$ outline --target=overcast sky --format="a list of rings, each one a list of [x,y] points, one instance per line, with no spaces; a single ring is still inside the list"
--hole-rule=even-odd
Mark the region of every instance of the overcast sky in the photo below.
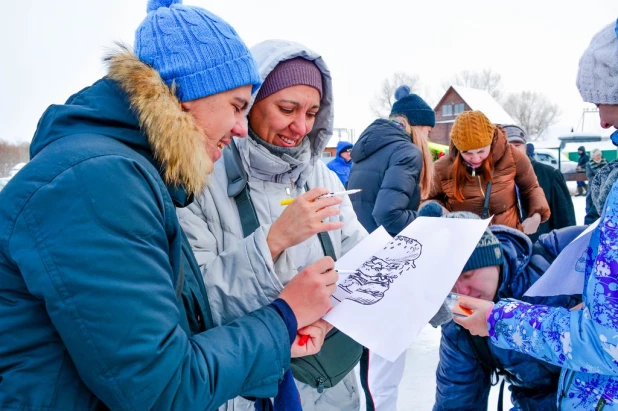
[[[594,33],[618,17],[618,0],[524,0],[507,2],[492,0],[429,0],[373,1],[315,0],[311,1],[259,0],[234,1],[226,0],[193,1],[184,2],[207,8],[231,23],[249,46],[268,38],[282,38],[298,41],[322,54],[333,75],[335,104],[335,127],[354,128],[357,135],[374,120],[369,109],[369,103],[385,78],[398,71],[419,75],[422,86],[420,95],[433,103],[439,101],[442,83],[458,71],[490,68],[502,75],[505,93],[531,90],[544,93],[561,107],[562,115],[555,133],[579,126],[584,106],[574,85],[579,59]],[[30,141],[40,115],[49,104],[64,102],[67,97],[105,75],[101,57],[116,40],[132,44],[134,31],[146,14],[146,0],[22,0],[3,3],[3,23],[0,27],[3,58],[0,67],[0,139],[15,141]],[[586,116],[586,123],[598,123],[597,116]]]

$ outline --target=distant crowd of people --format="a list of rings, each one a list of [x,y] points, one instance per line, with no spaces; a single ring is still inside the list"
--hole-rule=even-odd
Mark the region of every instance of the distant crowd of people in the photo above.
[[[434,162],[427,143],[436,119],[433,109],[405,85],[397,88],[390,116],[371,123],[355,143],[339,142],[335,159],[327,165],[319,160],[332,134],[334,121],[333,78],[322,56],[304,45],[286,40],[266,40],[249,49],[231,25],[207,10],[175,0],[150,0],[132,48],[120,48],[106,57],[107,75],[43,113],[31,144],[31,159],[0,192],[0,403],[1,409],[272,410],[369,410],[395,410],[405,363],[405,354],[391,364],[321,319],[329,310],[339,277],[334,262],[380,226],[394,236],[419,217],[492,219],[452,289],[480,300],[462,304],[472,314],[456,318],[444,305],[429,323],[442,329],[434,410],[486,410],[490,386],[501,376],[508,382],[514,409],[612,409],[618,407],[618,160],[608,163],[596,149],[589,158],[582,146],[578,166],[588,174],[588,184],[578,184],[578,194],[587,195],[586,224],[597,221],[582,263],[585,280],[581,294],[530,298],[523,294],[586,227],[576,226],[574,208],[562,173],[536,161],[525,131],[513,124],[493,124],[481,111],[463,111],[453,123],[449,152]],[[598,105],[603,128],[618,128],[618,20],[599,31],[580,60],[577,85],[583,100]],[[347,189],[362,190],[351,196],[327,195]],[[618,146],[618,130],[611,138]]]

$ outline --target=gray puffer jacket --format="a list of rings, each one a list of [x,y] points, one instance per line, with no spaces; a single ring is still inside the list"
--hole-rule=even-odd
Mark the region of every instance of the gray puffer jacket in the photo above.
[[[217,162],[208,188],[186,209],[179,209],[178,214],[181,225],[188,237],[202,271],[215,323],[224,324],[268,304],[278,296],[284,285],[300,270],[324,256],[318,237],[314,236],[300,244],[286,250],[273,262],[266,240],[271,225],[286,208],[279,203],[284,199],[302,194],[306,183],[309,188],[325,187],[332,191],[344,190],[339,178],[318,159],[332,134],[333,118],[332,88],[330,73],[320,56],[296,43],[270,40],[256,45],[251,50],[258,63],[263,79],[281,61],[301,56],[314,61],[321,71],[323,80],[323,93],[313,129],[307,137],[310,143],[303,161],[296,164],[284,161],[250,138],[233,138],[239,150],[242,164],[247,173],[251,196],[260,224],[255,232],[244,238],[236,202],[227,195],[228,181],[223,160]],[[321,393],[307,385],[297,382],[304,410],[358,410],[360,401],[355,375],[351,373],[337,385]],[[343,229],[329,232],[337,257],[343,255],[368,235],[357,219],[348,197],[340,206],[341,214],[332,218],[345,222]],[[253,410],[253,404],[241,399],[228,404],[227,410]],[[290,196],[285,189],[291,189]]]

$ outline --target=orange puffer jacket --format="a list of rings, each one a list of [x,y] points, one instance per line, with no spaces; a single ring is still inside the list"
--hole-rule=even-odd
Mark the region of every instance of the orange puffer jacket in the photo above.
[[[523,207],[527,212],[527,216],[531,216],[535,213],[540,213],[542,223],[550,217],[550,210],[544,193],[538,182],[528,157],[523,153],[508,144],[505,132],[501,127],[497,127],[491,147],[491,154],[494,164],[493,182],[490,193],[489,214],[494,216],[491,224],[500,224],[522,230],[518,216],[515,184],[518,186]],[[487,183],[481,176],[476,176],[473,181],[468,181],[463,189],[464,201],[460,202],[454,198],[454,186],[453,169],[454,161],[459,152],[455,146],[451,143],[449,155],[443,157],[434,163],[435,171],[432,192],[427,200],[434,200],[440,202],[448,211],[468,211],[482,216]]]

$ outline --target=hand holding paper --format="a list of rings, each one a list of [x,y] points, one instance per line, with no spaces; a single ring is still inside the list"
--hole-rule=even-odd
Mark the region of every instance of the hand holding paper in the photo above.
[[[384,235],[384,231],[377,230],[337,262],[337,269],[356,269],[354,273],[340,278],[336,293],[332,296],[340,301],[324,318],[347,335],[389,361],[395,361],[440,308],[487,226],[490,220],[464,219],[448,219],[419,217],[393,239]]]
[[[336,288],[336,283],[338,279],[338,275],[334,269],[334,261],[329,257],[324,257],[313,264],[300,271],[296,276],[292,278],[284,288],[279,297],[286,301],[294,313],[296,317],[299,329],[314,323],[322,317],[331,307],[330,298]]]

